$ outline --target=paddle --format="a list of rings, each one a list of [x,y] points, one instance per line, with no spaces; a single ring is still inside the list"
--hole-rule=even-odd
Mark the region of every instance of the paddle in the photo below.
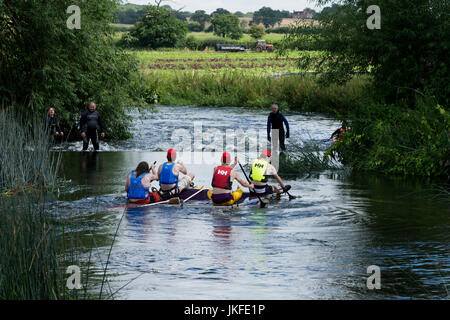
[[[284,192],[282,193],[286,193],[289,197],[289,201],[290,200],[296,199],[296,196],[292,196],[288,191],[290,189],[290,185],[289,188],[286,188],[286,186],[284,187],[288,190],[284,191],[283,189]]]
[[[260,207],[263,208],[266,206],[266,202],[265,204],[260,197],[256,192],[256,191],[255,189],[255,193],[260,202]],[[240,163],[241,162],[238,162],[241,169],[249,184],[251,184],[250,180],[249,179],[246,174],[245,170],[244,169]]]

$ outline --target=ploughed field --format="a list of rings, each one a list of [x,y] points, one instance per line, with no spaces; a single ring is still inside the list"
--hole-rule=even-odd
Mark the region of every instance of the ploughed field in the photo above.
[[[283,57],[279,56],[275,53],[257,53],[253,52],[243,53],[229,53],[205,51],[176,51],[172,52],[150,51],[138,51],[136,55],[139,61],[141,70],[143,74],[150,75],[155,72],[165,71],[169,73],[174,72],[198,71],[208,73],[220,73],[236,71],[244,72],[249,75],[259,75],[264,76],[282,73],[299,72],[297,64],[297,58],[298,54],[287,57]],[[303,54],[314,55],[319,59],[320,52],[303,53]]]

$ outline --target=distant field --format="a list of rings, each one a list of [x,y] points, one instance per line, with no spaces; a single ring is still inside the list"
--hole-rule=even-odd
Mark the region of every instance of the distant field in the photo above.
[[[289,72],[298,72],[295,57],[279,57],[273,53],[228,53],[201,51],[176,51],[172,52],[150,51],[141,50],[134,52],[140,64],[141,72],[145,75],[150,76],[174,74],[196,71],[195,72],[215,74],[234,72],[240,72],[246,75],[266,76],[276,74],[281,74]],[[319,57],[321,52],[310,52],[302,54],[312,55]],[[297,53],[296,58],[300,55]]]

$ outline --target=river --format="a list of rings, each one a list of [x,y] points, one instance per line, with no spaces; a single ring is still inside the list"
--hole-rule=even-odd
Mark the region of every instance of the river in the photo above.
[[[142,161],[163,163],[165,151],[178,141],[191,142],[194,150],[200,124],[204,133],[201,150],[214,145],[220,152],[220,139],[209,144],[210,132],[225,136],[227,128],[238,135],[245,131],[251,140],[255,138],[252,129],[265,131],[267,112],[232,108],[157,107],[157,112],[134,112],[133,132],[135,137],[126,141],[102,142],[100,153],[81,153],[81,142],[59,144],[53,150],[62,152],[62,169],[60,174],[66,181],[60,188],[59,198],[52,206],[52,210],[62,216],[76,217],[78,229],[70,231],[80,235],[85,257],[90,253],[99,278],[114,234],[118,228],[108,267],[109,290],[113,292],[127,285],[116,294],[118,299],[409,299],[449,299],[450,269],[450,213],[447,199],[439,194],[440,183],[422,179],[400,178],[352,173],[345,169],[329,170],[281,177],[292,186],[291,194],[299,196],[290,202],[287,197],[263,209],[247,207],[228,209],[186,204],[182,207],[166,205],[126,210],[125,178]],[[314,141],[323,152],[330,146],[329,136],[340,125],[336,120],[317,114],[287,114],[291,129],[291,138],[287,140],[288,151],[291,145]],[[185,162],[188,170],[196,174],[195,185],[209,187],[213,168],[217,161]],[[379,267],[381,289],[368,289],[367,279],[372,276],[369,266]],[[240,161],[247,162],[249,157],[242,156]]]

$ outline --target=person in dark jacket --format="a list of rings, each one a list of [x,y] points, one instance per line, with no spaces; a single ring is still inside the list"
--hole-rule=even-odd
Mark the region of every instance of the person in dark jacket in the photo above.
[[[287,120],[281,112],[279,112],[279,108],[277,104],[272,104],[272,111],[269,115],[267,123],[267,137],[270,142],[271,140],[271,129],[279,129],[279,141],[281,150],[284,151],[286,150],[285,143],[285,138],[289,138],[290,134],[289,128],[289,124]],[[284,125],[286,126],[286,130],[284,129]]]
[[[50,107],[48,111],[48,113],[45,118],[45,125],[48,130],[49,134],[54,137],[61,136],[61,138],[64,134],[61,129],[59,125],[59,122],[55,114],[55,109],[54,107]]]
[[[102,138],[105,136],[104,130],[101,118],[99,114],[96,110],[96,104],[93,102],[91,102],[88,110],[83,113],[81,117],[80,122],[81,135],[83,139],[83,151],[86,151],[89,145],[89,141],[92,141],[93,146],[95,151],[99,151],[99,145],[97,131],[99,127],[100,131],[100,134]]]

